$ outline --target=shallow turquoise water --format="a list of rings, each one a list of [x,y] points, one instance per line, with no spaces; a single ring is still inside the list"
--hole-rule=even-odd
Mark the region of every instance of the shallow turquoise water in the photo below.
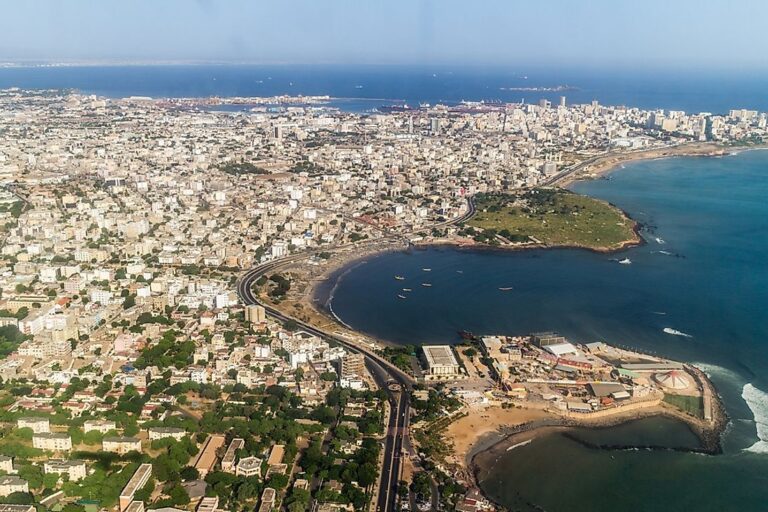
[[[581,250],[544,250],[517,252],[470,251],[444,248],[392,253],[372,258],[345,274],[333,292],[332,309],[349,325],[389,341],[418,344],[455,341],[458,328],[479,333],[523,334],[543,330],[556,330],[580,342],[602,340],[703,364],[722,393],[733,421],[724,440],[726,455],[715,457],[667,452],[611,452],[591,450],[558,435],[510,452],[499,464],[500,471],[483,486],[503,500],[505,490],[513,489],[549,510],[674,510],[691,505],[704,510],[759,510],[768,508],[768,442],[768,404],[768,200],[768,151],[751,151],[723,158],[680,158],[634,163],[611,175],[610,179],[575,184],[575,191],[610,200],[643,224],[647,245],[624,251],[618,258],[630,257],[632,265],[618,265],[616,258]],[[592,494],[601,496],[588,508],[576,509],[573,504]],[[666,326],[690,334],[691,338],[664,334]],[[405,300],[396,298],[402,287],[412,288]],[[513,286],[510,292],[499,292],[498,287]],[[406,276],[406,281],[394,281],[395,274]]]

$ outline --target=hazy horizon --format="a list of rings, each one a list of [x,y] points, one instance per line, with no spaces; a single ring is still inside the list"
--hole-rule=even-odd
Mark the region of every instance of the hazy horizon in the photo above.
[[[140,63],[287,65],[413,65],[502,67],[506,66],[669,69],[721,69],[768,70],[760,37],[763,21],[768,18],[768,4],[751,0],[726,3],[649,0],[641,6],[599,0],[577,4],[563,0],[552,0],[543,6],[490,0],[473,6],[454,0],[408,2],[404,0],[358,2],[339,0],[320,3],[309,0],[291,0],[277,4],[236,0],[225,2],[168,0],[161,2],[138,0],[121,4],[84,0],[62,3],[49,0],[34,0],[5,7],[0,26],[0,62]]]

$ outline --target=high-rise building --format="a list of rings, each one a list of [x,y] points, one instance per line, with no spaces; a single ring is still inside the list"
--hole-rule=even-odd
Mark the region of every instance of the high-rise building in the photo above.
[[[439,135],[440,127],[440,119],[436,118],[432,118],[430,122],[430,130],[432,135]]]
[[[341,378],[349,378],[355,376],[361,377],[364,373],[365,361],[363,355],[358,353],[348,353],[341,359]]]
[[[565,107],[566,105],[566,98],[565,96],[561,96],[559,101],[559,105],[562,107]]]
[[[248,305],[245,309],[245,321],[252,323],[260,323],[266,321],[266,312],[264,307],[259,305]]]

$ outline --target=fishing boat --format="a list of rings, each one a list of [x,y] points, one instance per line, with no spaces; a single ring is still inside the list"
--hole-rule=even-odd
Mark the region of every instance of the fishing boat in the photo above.
[[[509,291],[513,289],[513,287],[499,287],[498,289],[501,291]]]
[[[397,275],[393,277],[396,278],[394,279],[401,281],[405,280],[405,278],[403,276]]]
[[[624,265],[628,265],[632,263],[630,259],[629,258],[625,258],[623,259],[618,261],[618,263]]]
[[[425,287],[430,287],[433,285],[430,283],[422,283],[422,286]]]
[[[406,296],[399,294],[396,296],[400,299],[405,299],[406,297]]]
[[[402,291],[406,292],[410,292],[413,290],[410,288],[403,288]]]
[[[431,272],[432,269],[430,268],[423,268],[421,269],[425,272]]]

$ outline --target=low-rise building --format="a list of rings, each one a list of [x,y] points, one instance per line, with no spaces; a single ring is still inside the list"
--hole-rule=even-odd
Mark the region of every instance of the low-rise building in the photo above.
[[[76,482],[87,476],[87,468],[85,462],[81,460],[50,459],[43,464],[44,474],[52,474],[67,475],[70,481]]]
[[[256,476],[261,476],[262,459],[254,457],[244,457],[237,463],[236,470],[236,475],[239,476],[249,477]]]
[[[168,438],[172,438],[177,440],[181,440],[186,435],[186,431],[184,429],[175,427],[150,427],[148,430],[148,436],[151,441],[156,440]]]
[[[141,451],[141,443],[139,439],[134,437],[118,436],[112,437],[105,437],[102,442],[102,449],[105,451],[121,454],[125,454],[131,451]]]
[[[42,433],[33,435],[33,447],[35,448],[52,451],[68,451],[72,449],[72,443],[71,438],[68,434],[60,433]]]
[[[261,501],[257,512],[271,512],[274,507],[276,496],[276,490],[272,488],[268,487],[264,489],[261,497]]]
[[[139,466],[136,471],[123,489],[119,497],[119,505],[121,512],[125,512],[134,500],[135,493],[145,486],[151,475],[152,471],[152,464],[144,463]]]
[[[34,417],[24,417],[17,420],[17,428],[30,428],[35,434],[44,433],[50,433],[50,424],[48,418]]]
[[[423,348],[428,375],[439,378],[448,378],[460,375],[461,368],[455,356],[451,347],[447,345],[425,345]]]
[[[226,451],[222,459],[221,464],[221,470],[225,472],[232,473],[234,469],[237,452],[239,450],[244,446],[244,440],[241,438],[234,438],[231,442]]]
[[[20,477],[12,475],[9,475],[0,477],[0,497],[4,497],[17,492],[29,493],[29,489],[28,482]]]
[[[83,431],[86,433],[93,431],[97,431],[103,434],[105,434],[111,431],[116,430],[116,424],[114,421],[104,420],[88,420],[84,422]]]
[[[11,457],[0,455],[0,471],[7,473],[14,473],[13,464],[13,460]]]

